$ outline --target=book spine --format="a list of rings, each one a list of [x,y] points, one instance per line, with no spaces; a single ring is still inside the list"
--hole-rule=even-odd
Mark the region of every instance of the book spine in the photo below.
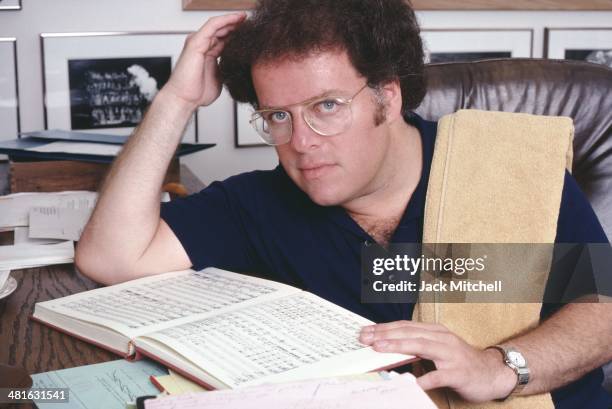
[[[53,329],[57,331],[78,339],[82,341],[93,345],[106,350],[119,356],[125,359],[130,359],[130,354],[123,351],[117,350],[106,345],[100,343],[94,340],[75,333],[71,332],[42,320],[34,316],[29,316],[30,320],[37,322]]]

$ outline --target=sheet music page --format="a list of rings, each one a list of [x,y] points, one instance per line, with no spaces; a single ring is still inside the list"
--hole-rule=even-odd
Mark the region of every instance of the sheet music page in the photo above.
[[[26,150],[40,152],[56,152],[95,155],[112,156],[117,156],[123,146],[121,145],[101,143],[77,142],[62,142],[58,141],[49,143],[36,147],[26,149]]]
[[[33,207],[46,207],[50,206],[77,209],[93,208],[97,199],[97,193],[86,191],[64,191],[66,192],[43,193],[20,193],[3,196],[0,196],[0,228],[28,226],[29,209]]]
[[[280,375],[301,369],[300,378],[309,373],[303,369],[326,360],[332,360],[343,354],[366,349],[371,353],[380,355],[357,341],[361,327],[372,323],[366,319],[306,292],[300,292],[254,305],[177,326],[153,333],[146,334],[145,338],[151,338],[173,349],[232,388],[262,382],[274,375]]]
[[[51,207],[35,207],[30,209],[29,214],[29,237],[32,238],[60,239],[78,241],[94,209],[86,208],[82,209]]]
[[[263,297],[278,296],[300,290],[282,284],[212,268],[197,272],[190,270],[169,273],[148,277],[117,285],[85,292],[38,304],[37,305],[58,313],[110,328],[130,338],[202,318],[219,311],[232,307],[256,303]]]
[[[419,385],[412,374],[407,373],[389,380],[368,381],[332,378],[282,384],[265,385],[231,390],[216,391],[165,397],[145,401],[145,409],[194,409],[198,408],[217,409],[256,409],[260,408],[277,409],[369,409],[373,408],[398,409],[414,408],[425,409],[436,409],[435,405]]]

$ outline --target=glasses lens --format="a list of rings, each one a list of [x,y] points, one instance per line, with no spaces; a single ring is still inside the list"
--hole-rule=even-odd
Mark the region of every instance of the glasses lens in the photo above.
[[[289,113],[284,111],[268,111],[260,113],[254,113],[250,122],[266,144],[277,145],[286,143],[290,140],[292,129],[291,117]]]
[[[345,131],[351,126],[352,116],[350,105],[347,103],[338,99],[326,99],[314,102],[304,109],[304,120],[318,133],[325,136],[329,136],[336,135]]]

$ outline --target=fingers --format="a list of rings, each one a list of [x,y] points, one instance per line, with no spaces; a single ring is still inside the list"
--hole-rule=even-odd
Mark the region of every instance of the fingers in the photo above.
[[[422,338],[411,338],[409,339],[396,339],[376,341],[371,347],[376,351],[390,353],[397,353],[413,355],[429,360],[436,361],[442,361],[450,359],[450,352],[445,344],[433,340]]]
[[[432,330],[416,327],[409,327],[406,326],[402,327],[397,327],[386,331],[362,332],[359,338],[360,341],[365,344],[372,344],[380,341],[400,339],[421,338],[427,339],[447,344],[451,344],[454,339],[454,335],[449,332],[445,332],[431,331]]]
[[[196,47],[201,47],[203,46],[207,48],[210,39],[214,37],[222,37],[226,36],[240,23],[246,18],[246,13],[242,12],[238,13],[235,13],[212,17],[196,32],[189,36],[188,43],[195,44]]]
[[[430,331],[441,332],[448,332],[448,329],[444,325],[432,323],[425,323],[407,320],[401,320],[387,323],[377,324],[363,327],[361,332],[366,332],[385,331],[402,327],[417,328],[425,329]]]

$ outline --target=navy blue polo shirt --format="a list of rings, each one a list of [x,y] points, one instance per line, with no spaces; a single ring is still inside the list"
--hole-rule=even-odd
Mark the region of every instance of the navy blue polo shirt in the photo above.
[[[273,170],[250,172],[231,177],[222,182],[215,182],[200,192],[185,198],[162,204],[161,215],[181,242],[196,270],[210,266],[257,275],[304,289],[376,322],[387,322],[411,318],[414,304],[361,304],[361,245],[374,240],[340,206],[318,206],[293,183],[280,165]],[[437,123],[424,120],[414,113],[405,119],[418,129],[422,138],[423,168],[420,180],[392,237],[391,242],[402,243],[421,243],[426,192],[437,129]],[[590,205],[573,178],[566,174],[558,223],[557,242],[607,242],[606,236]],[[553,393],[557,408],[608,408],[612,403],[612,399],[601,387],[603,376],[601,369],[597,369],[578,381]],[[559,306],[548,306],[542,309],[543,318],[553,312]]]

